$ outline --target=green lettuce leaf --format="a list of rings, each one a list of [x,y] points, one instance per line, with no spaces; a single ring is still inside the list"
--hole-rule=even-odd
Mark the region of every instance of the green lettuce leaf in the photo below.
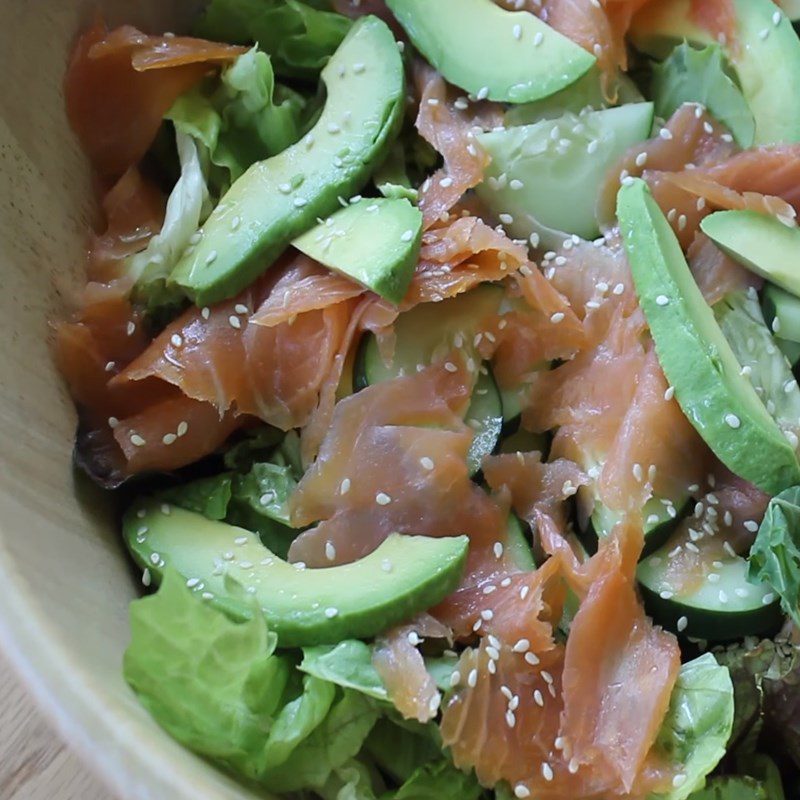
[[[752,778],[744,776],[724,776],[712,779],[705,788],[691,795],[690,800],[779,800],[768,794],[764,785]]]
[[[190,749],[251,780],[257,780],[263,770],[264,746],[272,726],[273,715],[280,705],[292,665],[288,659],[275,655],[276,637],[268,630],[263,615],[255,613],[249,622],[235,623],[194,596],[177,573],[168,571],[158,593],[131,603],[131,642],[124,656],[124,677],[154,719],[178,741]]]
[[[342,687],[358,691],[378,700],[388,701],[388,694],[372,661],[372,648],[361,640],[346,640],[334,645],[320,645],[303,649],[303,659],[299,666],[300,670]]]
[[[791,487],[771,499],[750,553],[749,580],[767,583],[780,597],[783,611],[790,616],[796,625],[800,624],[800,487]]]
[[[298,0],[212,0],[195,25],[195,34],[201,37],[239,44],[257,44],[270,55],[279,75],[312,79],[316,77],[347,34],[351,24],[350,20],[339,14],[313,7]]]
[[[136,302],[145,305],[149,315],[157,315],[166,321],[185,304],[185,297],[179,290],[167,286],[167,280],[174,266],[190,243],[191,238],[211,209],[209,194],[197,146],[193,138],[180,130],[176,130],[177,151],[180,164],[180,175],[168,198],[162,228],[148,243],[145,249],[129,257],[125,263],[126,272],[135,282],[133,297]]]
[[[383,782],[376,770],[362,760],[356,759],[351,759],[332,772],[325,784],[317,789],[317,793],[325,800],[374,800],[376,796],[376,785],[381,791],[384,787]]]
[[[252,164],[281,152],[299,139],[305,129],[307,102],[302,95],[276,82],[270,58],[267,54],[254,48],[238,58],[217,77],[209,79],[178,98],[165,115],[183,135],[193,137],[202,153],[204,165],[216,194],[220,194]]]
[[[292,656],[275,654],[276,637],[268,631],[263,615],[254,607],[251,619],[237,624],[192,593],[178,574],[168,571],[158,593],[131,603],[132,640],[124,656],[124,677],[157,722],[182,744],[246,780],[279,792],[323,786],[333,772],[358,752],[379,714],[371,700],[356,692],[343,691],[331,683],[308,674],[299,679]]]
[[[462,772],[446,759],[439,759],[438,761],[419,767],[398,790],[389,796],[394,800],[477,800],[483,791],[473,774]]]
[[[704,105],[714,117],[729,128],[737,143],[744,149],[751,147],[754,141],[755,127],[754,117],[742,92],[726,70],[726,60],[721,47],[715,44],[697,49],[684,42],[675,48],[671,54],[664,62],[654,65],[651,89],[656,115],[668,119],[683,103],[694,102]]]
[[[228,507],[232,497],[233,474],[229,473],[223,473],[218,475],[200,479],[159,492],[157,496],[160,500],[200,514],[212,520],[224,520],[228,512]]]
[[[227,469],[243,472],[248,470],[257,462],[271,461],[274,452],[281,442],[284,436],[282,432],[276,428],[266,425],[246,432],[236,443],[227,450],[224,456],[224,464]]]
[[[435,724],[423,724],[413,720],[403,720],[399,714],[387,713],[391,716],[385,716],[377,722],[365,744],[364,751],[384,773],[400,784],[410,779],[416,771],[426,765],[440,760],[442,756],[442,746],[438,730]]]
[[[258,533],[266,547],[281,558],[286,558],[290,544],[298,533],[291,526],[288,513],[288,502],[296,484],[289,467],[268,463],[255,463],[247,473],[235,476],[233,481],[232,498],[228,514],[228,522]]]
[[[733,726],[734,708],[733,688],[728,669],[718,663],[711,653],[706,654],[682,666],[671,697],[668,713],[655,745],[658,751],[679,768],[683,778],[667,794],[650,794],[650,800],[685,800],[695,791],[703,788],[706,776],[711,772],[726,753],[726,746]]]
[[[322,723],[300,744],[283,764],[264,773],[261,780],[272,792],[287,792],[310,788],[318,790],[327,783],[333,773],[358,753],[380,714],[374,702],[361,693],[348,690],[339,690],[339,697]]]

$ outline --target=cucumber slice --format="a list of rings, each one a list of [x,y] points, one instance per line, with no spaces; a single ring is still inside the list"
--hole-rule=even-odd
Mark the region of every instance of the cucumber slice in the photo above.
[[[474,430],[473,440],[467,455],[467,463],[470,475],[475,475],[481,468],[483,458],[495,452],[499,442],[503,424],[503,408],[499,390],[488,366],[484,366],[485,372],[481,372],[476,382],[471,401],[465,416],[466,423]]]
[[[783,620],[778,598],[766,584],[747,582],[748,562],[740,556],[726,555],[708,565],[707,574],[717,576],[712,581],[705,577],[694,589],[675,593],[666,574],[666,569],[671,560],[672,542],[669,542],[639,564],[637,572],[647,612],[663,627],[690,637],[714,641],[725,641],[751,635],[765,635],[778,630]]]
[[[499,448],[499,452],[503,454],[512,454],[518,452],[524,453],[536,451],[542,453],[542,460],[546,460],[549,450],[549,438],[548,434],[533,433],[522,428],[502,438]]]
[[[644,545],[641,558],[648,556],[664,544],[688,509],[692,499],[687,494],[677,503],[666,504],[660,498],[650,498],[642,509],[644,524]],[[603,538],[609,535],[617,524],[622,521],[622,514],[595,500],[591,516],[587,519],[585,514],[579,514],[579,523],[587,546],[592,553],[596,552],[599,538]],[[586,495],[590,492],[585,486],[578,490],[583,493],[579,499],[579,507],[584,504]]]
[[[454,349],[461,349],[468,358],[480,358],[473,344],[476,336],[498,312],[503,298],[503,291],[499,286],[484,284],[468,292],[440,303],[421,304],[401,315],[395,324],[395,345],[392,360],[387,363],[381,355],[376,337],[368,333],[361,342],[354,370],[354,387],[358,390],[382,381],[414,373],[419,369],[444,358]],[[499,441],[503,423],[503,406],[499,390],[487,365],[482,365],[465,418],[474,432],[474,436],[467,460],[471,476],[479,471],[483,457],[494,452]]]
[[[492,160],[476,193],[495,214],[509,215],[512,221],[503,225],[512,236],[526,239],[536,232],[546,248],[558,249],[566,237],[563,232],[591,240],[600,234],[596,208],[601,188],[606,181],[608,168],[631,146],[646,139],[650,135],[653,119],[653,103],[637,103],[578,115],[568,113],[557,119],[479,134],[477,138]]]
[[[516,566],[522,571],[533,571],[537,566],[533,551],[527,524],[520,520],[512,511],[508,516],[507,529],[506,550]]]
[[[766,323],[774,334],[775,343],[786,357],[793,367],[800,361],[800,298],[773,284],[768,284],[763,291],[762,300],[762,307]]]

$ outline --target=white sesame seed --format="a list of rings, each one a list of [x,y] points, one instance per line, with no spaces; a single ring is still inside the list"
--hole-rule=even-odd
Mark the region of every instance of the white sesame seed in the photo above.
[[[445,370],[451,373],[454,373],[458,371],[458,369],[454,363],[450,362],[445,362],[444,366]]]
[[[381,567],[382,571],[389,573],[393,570],[393,563],[388,559],[386,558],[382,560]]]
[[[414,235],[412,230],[406,230],[400,237],[403,242],[410,242],[412,239]]]
[[[686,775],[682,773],[678,773],[673,777],[672,781],[673,787],[677,788],[681,786],[685,783],[687,779]]]
[[[149,587],[151,584],[151,573],[149,568],[145,568],[142,575],[142,583],[145,587]]]
[[[327,619],[331,619],[337,616],[339,612],[337,608],[333,607],[326,608],[324,613]]]
[[[544,38],[544,34],[540,31],[535,34],[533,42],[534,47],[535,46],[539,46],[542,42]]]
[[[234,543],[239,546],[242,546],[248,543],[248,536],[239,536],[234,539]]]
[[[189,427],[187,421],[181,421],[178,425],[176,431],[177,436],[180,437],[184,436],[187,432]]]
[[[203,307],[201,311],[201,315],[203,319],[208,320],[210,316],[210,308],[208,307]]]
[[[775,599],[775,594],[771,592],[766,594],[762,598],[762,605],[770,605]]]
[[[502,557],[504,549],[502,542],[495,542],[493,546],[493,551],[495,558],[499,559]]]
[[[104,368],[106,372],[110,372],[114,370],[116,366],[116,362],[112,361],[108,361],[105,366],[105,368]]]
[[[530,797],[530,791],[524,784],[518,783],[514,788],[514,794],[516,798],[519,798],[519,800],[524,800]]]
[[[558,324],[565,319],[565,314],[562,312],[554,312],[550,317],[550,322],[554,324]]]
[[[685,616],[681,616],[677,622],[677,629],[679,633],[685,631],[688,625],[688,618]]]
[[[577,774],[579,767],[579,763],[575,757],[570,759],[568,766],[568,771],[572,774]]]
[[[136,326],[134,322],[130,321],[127,324],[126,328],[126,332],[128,336],[132,336],[136,329]]]
[[[467,685],[472,688],[476,687],[478,674],[477,669],[473,668],[468,674],[467,681]]]
[[[137,447],[141,447],[146,445],[146,440],[140,435],[134,432],[130,437],[130,443]]]
[[[383,506],[388,505],[391,501],[391,497],[387,494],[383,492],[378,492],[375,497],[376,504]]]
[[[512,30],[512,33],[515,39],[520,40],[522,36],[522,28],[520,24],[515,24]]]
[[[769,37],[770,33],[770,29],[769,28],[765,28],[760,31],[759,31],[758,35],[761,40],[764,41]]]
[[[524,659],[529,665],[535,666],[539,664],[540,660],[538,656],[534,653],[529,651],[524,654]]]
[[[744,521],[743,526],[747,531],[752,532],[758,532],[759,526],[757,522],[753,520]]]
[[[662,599],[667,600],[671,599],[674,595],[675,594],[671,591],[667,590],[664,590],[659,593],[659,595]]]
[[[553,770],[550,764],[544,761],[541,766],[542,775],[546,781],[550,782],[554,779],[554,775]]]
[[[636,166],[641,168],[646,164],[648,156],[647,152],[642,152],[637,155],[635,161]]]
[[[158,553],[154,552],[150,554],[150,560],[153,565],[156,566],[159,564],[160,560],[160,556]]]
[[[594,154],[597,150],[599,146],[599,141],[593,138],[588,144],[586,148],[588,154]]]
[[[524,652],[530,649],[530,643],[528,639],[522,639],[518,640],[512,648],[514,652]]]
[[[333,561],[336,557],[336,551],[335,547],[332,542],[328,541],[325,544],[325,555],[328,561]]]
[[[542,694],[540,690],[536,689],[533,694],[534,701],[538,706],[543,707],[544,705],[544,699]]]
[[[715,584],[719,582],[721,578],[719,574],[717,573],[712,572],[708,574],[707,579],[710,583],[714,583]]]
[[[675,392],[674,387],[670,386],[665,392],[664,397],[665,401],[670,401],[673,399],[674,395]]]
[[[162,443],[168,446],[174,443],[177,439],[177,435],[173,433],[166,433],[162,438]]]
[[[663,307],[669,304],[669,298],[665,295],[661,294],[656,297],[656,304]]]
[[[660,139],[668,140],[672,140],[673,136],[670,130],[666,128],[661,128],[659,132]]]
[[[341,483],[339,488],[340,495],[344,495],[348,493],[350,489],[351,485],[351,480],[348,478],[344,478]]]
[[[230,315],[228,319],[229,325],[235,329],[241,329],[241,322],[238,317],[234,315]]]
[[[741,424],[739,417],[732,413],[725,414],[724,420],[727,425],[734,430],[740,428]]]

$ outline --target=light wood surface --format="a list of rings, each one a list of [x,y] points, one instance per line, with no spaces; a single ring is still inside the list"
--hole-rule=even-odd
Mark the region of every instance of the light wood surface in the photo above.
[[[112,800],[111,796],[70,750],[65,746],[43,718],[0,654],[0,800]]]

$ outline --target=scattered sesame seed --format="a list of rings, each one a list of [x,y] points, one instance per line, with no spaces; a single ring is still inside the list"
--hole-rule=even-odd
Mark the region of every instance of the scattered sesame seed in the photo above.
[[[518,40],[520,40],[522,36],[522,28],[520,24],[515,24],[512,30],[513,37]]]
[[[659,595],[662,599],[667,600],[671,599],[674,595],[674,592],[668,590],[664,590],[659,593]]]
[[[530,797],[530,791],[524,784],[518,783],[514,788],[514,794],[516,798],[519,798],[519,800],[524,800]]]
[[[335,547],[332,542],[328,541],[325,544],[325,553],[327,560],[332,561],[336,558],[336,551]]]
[[[542,694],[540,690],[536,689],[533,694],[534,701],[538,706],[543,707],[544,705],[544,699]]]
[[[524,659],[529,665],[535,666],[539,664],[540,660],[538,656],[534,653],[529,651],[524,654]]]
[[[339,612],[337,608],[333,607],[326,608],[324,613],[327,619],[331,619],[337,616]]]
[[[688,625],[688,618],[685,616],[681,616],[677,622],[677,629],[679,633],[685,631]]]
[[[502,557],[504,550],[503,544],[499,541],[494,543],[493,548],[493,552],[496,558],[499,559]]]
[[[126,332],[128,336],[129,336],[133,335],[136,329],[136,326],[134,322],[130,321],[127,324],[126,328]]]
[[[389,573],[393,570],[393,566],[392,562],[388,559],[383,559],[381,564],[381,568],[384,572]]]
[[[762,605],[768,605],[775,601],[775,593],[769,592],[762,597]]]
[[[647,152],[642,152],[637,155],[635,161],[636,166],[641,168],[646,164],[648,156]]]
[[[162,438],[162,443],[168,446],[174,443],[177,439],[177,435],[173,433],[166,433]]]
[[[724,420],[727,425],[734,430],[740,428],[741,424],[739,417],[732,413],[725,414]]]
[[[428,471],[432,471],[435,465],[432,459],[426,456],[420,459],[420,463],[423,468]]]
[[[685,783],[687,779],[686,775],[682,773],[678,773],[673,777],[672,781],[673,787],[677,788],[681,786]]]
[[[534,47],[535,46],[539,46],[542,42],[544,38],[544,34],[540,31],[535,34],[533,42]]]
[[[406,230],[400,237],[403,242],[410,242],[412,239],[414,235],[412,230]]]
[[[550,322],[554,324],[558,324],[565,319],[565,314],[562,312],[554,312],[550,317]]]
[[[530,643],[528,639],[523,639],[518,640],[512,648],[514,652],[526,652],[530,647]]]
[[[203,307],[201,311],[201,315],[203,319],[208,320],[210,316],[210,308],[208,307]]]
[[[674,387],[671,386],[665,391],[664,396],[665,401],[670,401],[673,399],[674,395],[675,392]]]
[[[663,307],[669,304],[669,298],[665,295],[661,294],[656,297],[656,304]]]
[[[351,485],[351,481],[349,478],[345,478],[341,481],[339,492],[340,490],[340,495],[345,495],[350,489]]]
[[[180,437],[184,436],[187,432],[189,427],[187,421],[181,421],[178,425],[176,431],[177,436]]]
[[[151,584],[151,573],[149,568],[145,568],[142,575],[142,583],[145,587],[149,587]]]
[[[472,669],[469,673],[467,679],[467,685],[472,688],[476,687],[478,674],[477,669]]]
[[[391,501],[391,497],[387,494],[383,492],[378,492],[375,497],[376,504],[383,506],[388,505]]]
[[[146,440],[140,435],[134,432],[130,437],[130,443],[137,447],[141,447],[146,445]]]
[[[458,369],[454,363],[450,362],[445,362],[444,366],[445,370],[451,373],[454,373],[458,371]]]
[[[228,319],[230,326],[236,329],[241,329],[241,322],[238,317],[234,315],[230,315]]]
[[[753,520],[747,520],[743,522],[743,526],[747,531],[752,532],[758,532],[759,526],[757,522]]]
[[[543,762],[541,768],[542,775],[546,781],[550,782],[554,779],[554,775],[553,770],[550,764],[546,762]]]
[[[759,31],[758,35],[761,40],[764,41],[768,38],[770,33],[770,29],[769,28],[765,28],[760,31]]]

